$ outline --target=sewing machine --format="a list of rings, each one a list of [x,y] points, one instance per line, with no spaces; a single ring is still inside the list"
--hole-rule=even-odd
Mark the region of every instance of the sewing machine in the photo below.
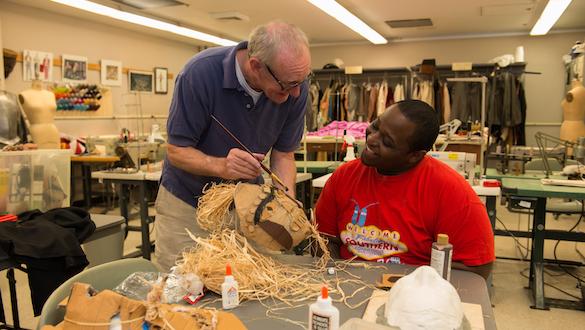
[[[152,163],[160,161],[165,158],[166,150],[166,145],[164,142],[157,140],[155,142],[139,141],[135,141],[121,142],[119,136],[115,135],[107,135],[105,136],[91,136],[86,139],[87,146],[89,151],[93,152],[97,151],[101,154],[106,155],[116,155],[120,156],[120,148],[122,148],[124,152],[128,153],[134,164],[143,163],[138,160],[148,160],[148,162]]]
[[[432,157],[443,162],[452,168],[463,176],[467,179],[472,180],[475,176],[476,154],[472,153],[454,152],[430,151],[427,154]]]

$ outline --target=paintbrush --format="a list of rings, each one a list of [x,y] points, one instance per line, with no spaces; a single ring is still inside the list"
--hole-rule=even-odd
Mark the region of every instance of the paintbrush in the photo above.
[[[230,130],[226,127],[212,114],[211,113],[211,118],[218,124],[222,127],[225,132],[244,150],[254,157],[255,159],[254,155],[251,150],[246,147]],[[289,189],[277,175],[275,174],[261,162],[259,160],[259,163],[264,171],[265,171],[269,174],[273,181],[278,183],[282,186],[285,191],[288,191]]]

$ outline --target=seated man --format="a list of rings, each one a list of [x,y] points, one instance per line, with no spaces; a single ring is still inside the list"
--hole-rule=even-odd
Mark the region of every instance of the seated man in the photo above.
[[[453,247],[453,268],[472,271],[488,278],[494,258],[494,237],[485,207],[466,180],[447,165],[427,155],[438,134],[439,125],[436,113],[430,106],[420,100],[406,100],[394,104],[369,126],[366,132],[366,145],[359,159],[344,164],[335,171],[324,187],[316,206],[316,215],[319,231],[330,237],[329,248],[333,257],[351,258],[355,255],[364,260],[416,265],[429,265],[432,245],[439,233],[447,234]]]

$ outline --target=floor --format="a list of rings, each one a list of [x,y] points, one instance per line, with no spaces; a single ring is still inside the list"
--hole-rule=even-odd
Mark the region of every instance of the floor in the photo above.
[[[529,246],[528,240],[521,238],[517,240],[509,237],[502,237],[498,236],[495,243],[497,260],[493,272],[493,292],[492,301],[498,329],[561,329],[565,330],[582,329],[585,322],[585,312],[560,309],[552,309],[548,311],[530,309],[531,299],[529,293],[526,289],[528,269],[528,262],[517,260],[510,260],[502,258],[526,258],[527,252],[525,247]],[[552,265],[547,267],[546,274],[546,283],[550,285],[545,288],[547,297],[575,299],[558,290],[560,289],[573,296],[580,297],[580,291],[576,286],[577,280],[566,274],[562,269]],[[17,288],[21,326],[30,329],[36,327],[37,318],[33,317],[26,276],[17,271]],[[525,230],[528,225],[528,215],[512,213],[498,203],[498,228],[504,229],[504,225],[510,230]],[[585,255],[585,243],[577,243],[561,242],[556,250],[558,259],[585,262],[582,255]],[[557,221],[550,214],[547,219],[547,228],[569,229],[578,221],[579,217],[575,215],[562,215]],[[8,287],[4,271],[0,276],[0,288],[8,319],[10,324],[11,318]],[[139,232],[130,232],[125,242],[125,254],[135,251],[140,242]],[[548,241],[545,247],[545,258],[554,259],[554,251],[555,241]],[[567,270],[585,279],[585,267],[571,267]],[[575,230],[585,230],[585,225],[583,220]],[[117,209],[109,211],[110,213],[119,214]],[[94,212],[103,211],[94,208]],[[152,209],[150,214],[155,214]]]

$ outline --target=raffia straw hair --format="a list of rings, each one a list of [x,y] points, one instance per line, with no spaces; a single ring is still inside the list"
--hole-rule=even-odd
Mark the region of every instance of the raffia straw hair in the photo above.
[[[338,298],[334,300],[344,302],[349,308],[355,308],[368,300],[352,306],[348,302],[356,293],[367,287],[373,287],[346,271],[350,261],[335,262],[331,259],[327,246],[327,240],[318,234],[313,215],[310,223],[311,239],[323,252],[322,257],[310,264],[302,265],[281,263],[270,256],[261,253],[242,235],[229,227],[236,220],[230,218],[229,212],[237,185],[217,184],[206,188],[204,195],[199,200],[197,220],[200,226],[210,231],[210,236],[206,238],[196,237],[189,233],[196,244],[191,250],[184,253],[179,265],[183,273],[196,273],[208,289],[220,294],[222,284],[224,280],[226,263],[231,263],[233,274],[239,285],[239,295],[241,300],[262,300],[269,298],[276,299],[289,306],[298,305],[319,295],[321,286],[325,283]],[[334,263],[336,270],[348,273],[353,278],[341,280],[337,277],[325,276],[328,262]],[[346,295],[341,288],[341,283],[352,283],[362,287],[350,295]],[[368,268],[370,266],[359,265]],[[269,310],[275,310],[272,306]]]
[[[235,220],[231,218],[229,212],[230,207],[234,199],[234,195],[236,188],[236,184],[213,184],[210,186],[206,186],[203,191],[203,195],[200,197],[197,209],[197,221],[200,227],[210,232],[214,232],[226,227]]]
[[[240,300],[261,300],[271,297],[286,302],[294,302],[303,300],[318,293],[322,285],[327,282],[323,269],[315,267],[305,267],[294,265],[283,264],[270,257],[257,252],[243,236],[231,230],[224,230],[205,239],[191,236],[197,244],[191,251],[184,254],[181,267],[184,272],[191,272],[196,274],[200,277],[207,288],[217,293],[221,293],[221,285],[224,280],[226,262],[231,264],[234,277],[238,280]]]

